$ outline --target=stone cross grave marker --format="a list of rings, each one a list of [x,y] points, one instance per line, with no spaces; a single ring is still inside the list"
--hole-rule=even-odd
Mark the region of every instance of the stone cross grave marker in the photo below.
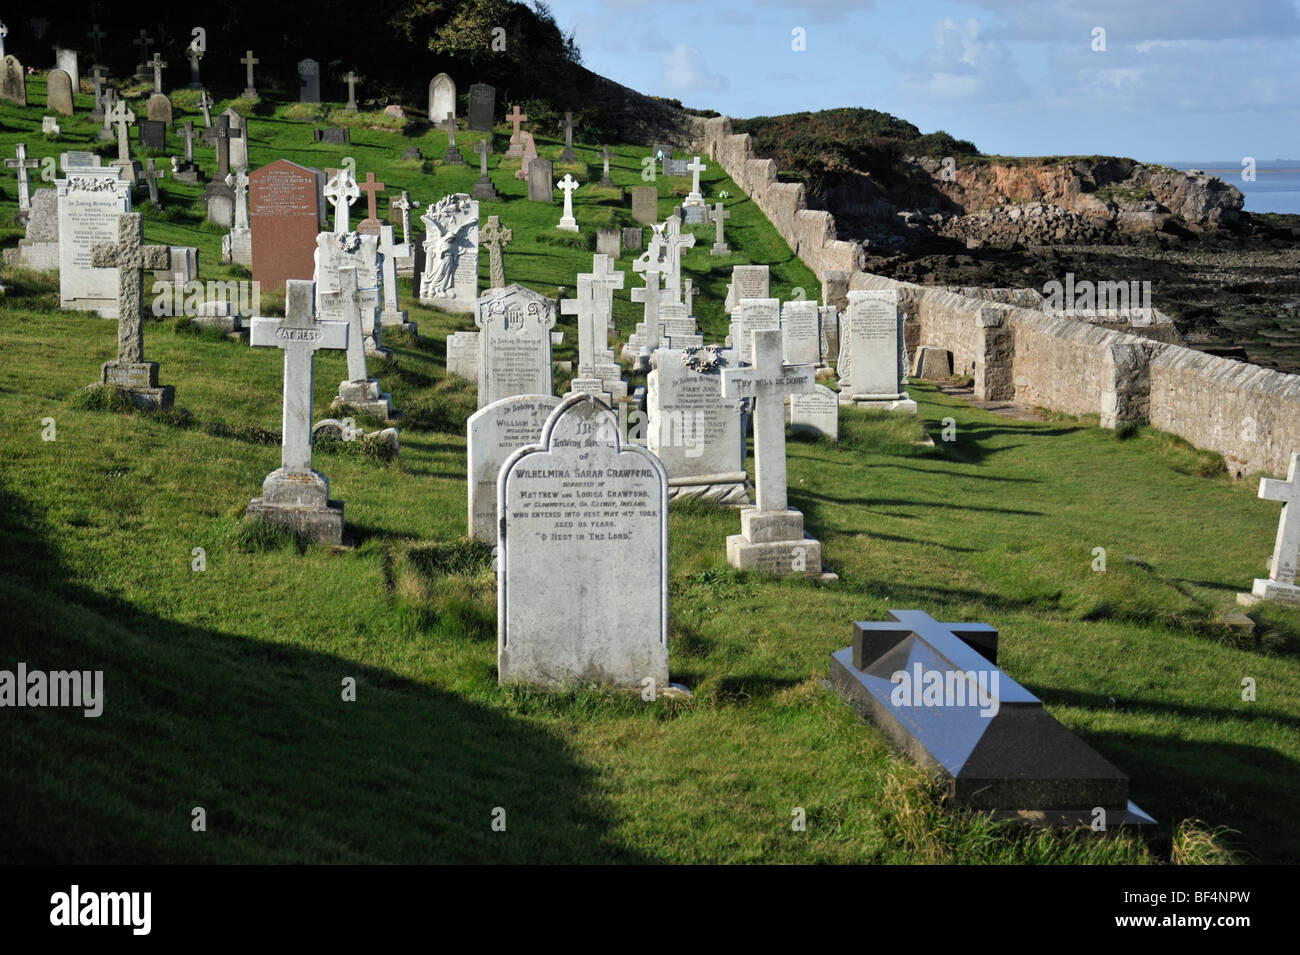
[[[1300,603],[1300,587],[1296,587],[1297,556],[1300,551],[1300,452],[1291,455],[1286,481],[1262,477],[1257,495],[1261,499],[1281,502],[1283,506],[1279,520],[1274,550],[1270,561],[1268,578],[1255,579],[1251,594],[1239,596],[1239,602],[1250,605],[1260,600],[1272,600],[1290,603]]]
[[[419,202],[411,202],[408,190],[403,190],[398,198],[390,199],[390,210],[397,209],[399,213],[403,237],[403,245],[409,247],[411,240],[411,210],[419,207]],[[410,253],[399,253],[399,255],[409,255]]]
[[[566,173],[564,179],[557,183],[557,187],[564,191],[564,208],[563,215],[557,226],[558,229],[576,232],[580,230],[573,216],[572,193],[579,187],[579,183]]]
[[[670,301],[676,304],[682,304],[681,283],[681,257],[683,248],[694,248],[696,237],[690,233],[682,233],[680,216],[674,215],[666,221],[663,241],[667,267],[665,274],[665,289]]]
[[[804,535],[802,513],[788,507],[785,435],[785,402],[788,395],[811,392],[816,388],[813,365],[785,365],[782,355],[782,332],[778,329],[756,329],[752,334],[751,366],[722,369],[722,397],[753,399],[756,507],[741,512],[742,534],[727,537],[728,564],[739,569],[758,570],[781,576],[792,574],[821,576],[821,543]]]
[[[162,71],[169,66],[167,62],[162,60],[160,53],[155,52],[152,59],[151,66],[153,73],[154,93],[163,93]]]
[[[117,126],[118,152],[119,161],[130,162],[128,127],[135,122],[136,116],[126,105],[125,101],[118,100],[108,116],[109,121]]]
[[[245,98],[251,99],[256,101],[259,97],[254,82],[254,66],[259,65],[260,60],[254,57],[252,49],[250,49],[246,51],[246,55],[240,59],[240,62],[246,66],[246,86],[241,95]]]
[[[190,44],[187,48],[186,54],[189,61],[191,71],[191,75],[189,85],[189,89],[201,89],[202,85],[200,75],[200,62],[204,55],[204,51],[197,46],[195,41]]]
[[[312,411],[314,387],[314,353],[320,349],[346,350],[349,339],[349,325],[339,321],[316,321],[314,314],[314,292],[311,280],[287,280],[286,285],[286,318],[252,317],[249,346],[279,348],[284,352],[281,467],[265,478],[262,498],[251,501],[248,514],[288,525],[309,539],[341,544],[343,523],[343,503],[329,501],[328,479],[312,469]]]
[[[150,158],[145,161],[145,176],[149,199],[156,206],[161,206],[160,194],[158,187],[158,180],[164,178],[165,172],[156,169],[154,159]]]
[[[29,159],[27,153],[27,147],[25,143],[17,143],[16,148],[16,159],[4,159],[4,165],[8,168],[17,169],[18,193],[18,205],[20,211],[29,211],[31,206],[29,179],[29,170],[40,168],[40,161],[33,159]]]
[[[520,112],[519,107],[516,103],[512,109],[512,113],[506,115],[507,120],[513,124],[513,131],[510,138],[508,150],[505,155],[509,158],[519,158],[523,156],[523,145],[521,137],[521,123],[528,120],[528,116]]]
[[[198,105],[203,114],[205,127],[210,129],[212,125],[210,112],[211,108],[215,103],[208,94],[206,90],[201,90],[198,101]]]
[[[377,193],[386,189],[386,184],[382,182],[377,182],[373,172],[367,172],[365,183],[359,186],[360,191],[365,192],[367,196],[367,217],[358,224],[356,231],[363,234],[379,235],[379,230],[383,223],[377,218]]]
[[[570,112],[566,111],[564,120],[561,124],[565,132],[565,146],[559,157],[560,162],[576,162],[578,158],[572,148],[572,139],[574,126],[577,125],[573,121]]]
[[[150,58],[149,49],[154,45],[154,41],[147,33],[146,29],[141,29],[137,38],[133,39],[132,43],[141,49],[141,57],[140,61],[142,69],[141,72],[147,69],[147,65]]]
[[[350,206],[360,197],[360,189],[350,170],[346,168],[338,171],[325,187],[324,196],[334,208],[335,215],[334,234],[344,234],[350,231]]]
[[[715,241],[710,252],[712,256],[730,255],[730,250],[724,239],[724,220],[730,217],[731,213],[725,209],[722,202],[718,200],[713,211],[713,218],[715,225]]]
[[[383,310],[379,321],[383,327],[395,326],[405,329],[415,330],[414,326],[407,322],[407,311],[400,310],[398,299],[398,277],[397,262],[399,258],[409,256],[411,251],[409,244],[397,245],[394,240],[394,228],[390,225],[384,224],[380,226],[378,250],[381,257],[381,269],[383,292]]]
[[[603,174],[597,185],[604,187],[613,187],[614,184],[610,176],[610,163],[612,155],[608,145],[605,145],[600,155],[603,161]]]
[[[464,165],[464,159],[456,145],[456,121],[454,112],[448,111],[445,115],[446,120],[445,124],[448,132],[449,144],[444,156],[444,163],[452,165]]]
[[[185,161],[187,165],[193,165],[194,161],[194,156],[193,145],[194,141],[199,135],[195,129],[192,120],[186,120],[184,126],[182,136],[185,140]]]
[[[143,221],[140,213],[123,213],[118,218],[118,244],[100,244],[91,248],[91,266],[97,268],[115,268],[118,272],[118,352],[116,361],[106,362],[102,368],[102,383],[117,385],[132,394],[132,400],[145,407],[166,408],[172,405],[175,390],[170,386],[157,387],[157,362],[145,362],[143,346],[144,295],[143,276],[146,270],[166,271],[171,265],[170,247],[164,246],[144,246],[143,241]]]
[[[498,681],[556,687],[575,681],[653,690],[655,695],[668,686],[668,592],[667,477],[660,461],[646,449],[623,443],[615,414],[590,395],[572,395],[561,402],[547,421],[538,444],[517,450],[502,466],[498,481]]]
[[[695,156],[692,162],[685,167],[690,170],[693,176],[692,189],[684,201],[683,205],[704,205],[701,189],[700,173],[709,167],[700,162],[700,156]]]
[[[662,295],[660,280],[667,266],[660,259],[661,244],[652,239],[649,248],[633,262],[633,270],[641,274],[645,285],[631,290],[631,301],[643,304],[643,320],[637,331],[640,335],[640,347],[635,354],[623,356],[632,358],[638,370],[648,370],[650,357],[660,345],[659,307]],[[660,236],[656,229],[656,239]]]
[[[561,313],[577,316],[579,348],[578,378],[601,383],[599,390],[619,398],[626,396],[626,386],[621,377],[622,367],[615,361],[608,343],[612,312],[613,291],[624,288],[625,272],[611,270],[611,259],[608,255],[596,254],[593,258],[592,272],[577,274],[578,292],[576,298],[561,301]]]
[[[490,142],[485,138],[477,143],[473,150],[480,156],[480,175],[470,193],[474,199],[497,199],[497,194],[488,173],[487,158],[491,151]]]
[[[101,41],[107,37],[107,33],[101,30],[99,24],[95,23],[86,35],[92,41],[94,54],[94,59],[97,64],[100,60],[101,56]],[[3,56],[3,40],[0,38],[0,56]]]
[[[98,122],[102,120],[105,107],[104,88],[105,72],[103,68],[97,64],[92,69],[91,74],[94,91],[94,107],[91,114],[92,121]]]
[[[488,248],[490,261],[490,274],[489,289],[504,288],[503,248],[513,241],[513,231],[509,228],[502,228],[498,216],[489,216],[486,226],[480,230],[480,242]]]
[[[355,87],[360,78],[351,70],[345,75],[344,79],[348,86],[349,93],[345,111],[353,112],[357,112],[358,108],[355,96]]]

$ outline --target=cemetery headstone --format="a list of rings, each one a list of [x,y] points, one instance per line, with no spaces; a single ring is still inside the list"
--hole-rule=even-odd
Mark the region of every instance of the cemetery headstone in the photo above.
[[[562,217],[556,228],[567,231],[578,232],[579,228],[573,215],[572,192],[578,188],[579,184],[570,174],[566,173],[564,179],[555,185],[564,192],[564,208]]]
[[[118,274],[113,268],[93,266],[91,252],[94,247],[120,240],[119,217],[131,211],[130,183],[123,179],[120,166],[98,166],[98,157],[94,157],[94,163],[84,160],[71,160],[65,155],[62,164],[65,178],[56,180],[59,247],[60,308],[92,310],[107,318],[117,318],[118,298]]]
[[[161,196],[158,187],[158,180],[164,178],[165,172],[156,169],[154,159],[150,158],[145,161],[145,177],[149,200],[157,207],[161,207]]]
[[[154,94],[163,94],[163,82],[162,75],[163,71],[168,65],[161,57],[160,53],[155,52],[151,64],[153,74]]]
[[[642,227],[624,227],[622,230],[622,244],[625,249],[630,252],[639,252],[643,248],[644,234]]]
[[[166,135],[167,125],[163,122],[150,119],[144,119],[138,124],[140,145],[145,151],[156,152],[163,152],[166,148]]]
[[[58,228],[59,223],[57,193],[56,189],[38,189],[31,195],[31,207],[27,215],[25,237],[19,240],[16,248],[4,249],[3,260],[5,265],[32,269],[38,271],[56,271],[60,269],[60,248]]]
[[[313,129],[313,135],[314,141],[329,145],[350,145],[350,129],[346,127],[330,127],[322,129]]]
[[[903,338],[903,320],[898,305],[897,290],[857,290],[848,292],[848,309],[842,333],[837,369],[841,386],[840,403],[917,414],[917,404],[908,397],[903,385],[906,373]]]
[[[657,186],[643,186],[631,188],[632,202],[632,214],[636,220],[646,225],[654,225],[659,222],[657,209],[658,197]]]
[[[223,239],[223,263],[234,263],[248,267],[252,266],[252,243],[248,191],[250,179],[247,168],[240,168],[231,172],[227,177],[227,183],[233,191],[233,202],[232,225],[230,232]]]
[[[550,395],[515,395],[495,401],[472,414],[466,422],[468,486],[468,531],[470,536],[487,544],[496,546],[498,533],[497,484],[501,466],[510,456],[523,447],[535,445],[540,441],[546,421],[561,399]]]
[[[344,168],[336,172],[326,185],[324,195],[334,209],[334,224],[333,233],[344,234],[350,232],[350,207],[360,196],[360,189],[349,168]]]
[[[469,87],[469,101],[468,130],[490,133],[493,129],[495,113],[495,88],[487,84],[481,83],[475,83]]]
[[[173,126],[173,110],[170,98],[160,93],[155,93],[149,99],[147,105],[147,115],[149,120],[163,123],[168,130]]]
[[[522,135],[524,142],[524,149],[519,170],[515,174],[515,179],[527,181],[532,163],[537,160],[538,156],[533,137],[530,132],[524,131]]]
[[[355,87],[360,78],[354,72],[350,71],[345,75],[344,80],[348,86],[348,99],[345,107],[345,111],[352,112],[358,112],[358,107],[355,95]]]
[[[40,161],[28,157],[26,143],[17,143],[16,148],[16,159],[4,159],[4,165],[8,168],[16,170],[18,189],[17,197],[19,210],[24,213],[31,209],[29,171],[40,168]]]
[[[575,124],[572,119],[571,113],[566,111],[564,120],[561,125],[565,133],[565,146],[559,157],[559,161],[571,163],[577,162],[578,158],[577,154],[572,150],[572,137]]]
[[[783,337],[783,355],[787,364],[811,364],[815,366],[820,364],[822,350],[821,345],[820,312],[818,304],[815,300],[796,300],[783,303],[780,313],[780,326]]]
[[[464,165],[464,159],[456,145],[455,139],[456,129],[455,113],[449,110],[446,114],[446,127],[449,139],[449,144],[444,156],[444,163],[450,165]]]
[[[241,97],[254,101],[258,101],[259,96],[255,87],[254,78],[254,67],[260,63],[260,60],[254,57],[252,49],[246,51],[246,55],[240,59],[240,63],[244,64],[246,68],[246,87],[241,93]]]
[[[523,394],[553,394],[551,332],[557,321],[555,302],[518,284],[512,284],[503,289],[489,289],[477,300],[475,319],[479,331],[478,407],[483,407],[502,398]]]
[[[201,90],[197,104],[204,117],[204,121],[205,129],[210,129],[212,125],[210,111],[214,103],[206,90]]]
[[[168,268],[171,252],[167,246],[143,246],[143,222],[141,214],[126,212],[118,217],[118,242],[93,245],[90,251],[90,263],[93,268],[115,271],[118,285],[118,359],[105,362],[101,370],[101,383],[113,385],[127,392],[135,405],[147,408],[171,408],[174,398],[174,387],[158,385],[158,363],[144,361],[143,342],[144,300],[143,271]]]
[[[731,251],[724,238],[724,225],[725,219],[729,218],[731,213],[725,209],[722,202],[718,201],[715,206],[712,215],[715,226],[715,241],[710,252],[712,256],[728,255]]]
[[[312,407],[314,388],[314,353],[320,349],[347,349],[349,325],[338,321],[316,321],[311,280],[290,280],[286,286],[286,317],[282,319],[255,317],[251,321],[250,346],[280,347],[284,352],[281,466],[265,478],[262,497],[251,500],[246,512],[249,516],[278,523],[310,541],[341,544],[344,519],[344,502],[330,499],[328,478],[312,469]]]
[[[554,180],[553,175],[553,165],[551,161],[539,157],[531,161],[528,168],[528,196],[529,200],[549,203],[553,201]]]
[[[359,186],[360,190],[367,195],[367,217],[358,224],[356,231],[366,235],[379,235],[380,229],[383,224],[377,217],[377,194],[386,189],[386,184],[382,182],[377,182],[373,172],[367,172],[365,183]]]
[[[73,116],[73,98],[71,82],[68,74],[59,68],[51,71],[47,74],[47,109],[65,116]]]
[[[375,237],[362,237],[353,232],[347,237],[324,232],[318,237],[320,251],[316,280],[317,312],[323,318],[345,321],[349,329],[347,352],[348,379],[340,382],[337,403],[344,404],[385,421],[395,417],[390,394],[380,392],[379,380],[369,378],[366,365],[367,350],[365,342],[367,324],[373,334],[377,334],[376,321],[380,300],[377,278],[368,268],[363,276],[355,261],[341,267],[338,263],[357,250],[345,251],[343,257],[329,254],[351,236],[370,245],[368,259],[375,262],[377,241]],[[364,280],[369,287],[359,288],[358,280]]]
[[[298,61],[299,93],[299,103],[320,104],[320,63],[310,58]]]
[[[399,308],[398,293],[398,271],[397,264],[401,256],[410,254],[409,246],[396,244],[394,240],[394,227],[385,223],[380,229],[378,249],[381,269],[383,294],[383,308],[380,318],[380,325],[385,328],[390,327],[414,333],[418,332],[417,325],[408,321],[408,312]]]
[[[439,73],[430,81],[428,89],[428,114],[429,122],[437,124],[446,121],[448,113],[452,114],[451,119],[453,123],[456,107],[456,86],[454,81],[447,73]]]
[[[609,346],[609,334],[613,319],[613,294],[624,287],[625,273],[611,269],[613,260],[607,255],[597,253],[593,258],[592,272],[577,274],[577,296],[560,302],[560,314],[577,316],[579,346],[576,385],[570,385],[574,391],[585,390],[589,393],[607,395],[606,401],[626,399],[627,385],[622,378],[622,370]]]
[[[617,418],[604,404],[590,396],[574,395],[563,400],[548,419],[538,445],[516,451],[502,467],[498,482],[498,661],[499,681],[555,687],[573,682],[644,688],[649,679],[656,692],[668,686],[667,478],[657,457],[642,448],[622,444]]]
[[[622,252],[621,240],[623,234],[619,228],[598,228],[596,234],[596,251],[601,254],[609,255],[616,260]]]
[[[814,390],[814,368],[809,365],[787,366],[782,359],[782,338],[780,328],[753,330],[750,366],[722,369],[722,396],[753,400],[756,506],[741,511],[741,534],[727,537],[727,557],[729,565],[738,569],[759,571],[777,576],[798,575],[822,577],[821,543],[804,533],[802,512],[788,506],[785,437],[785,403],[788,396]]]
[[[778,299],[743,299],[733,314],[730,337],[733,345],[742,356],[750,353],[753,332],[762,329],[780,329],[780,304]]]
[[[838,395],[828,387],[818,384],[811,393],[790,394],[790,410],[789,417],[791,434],[808,436],[816,438],[825,437],[833,441],[838,441]]]
[[[752,266],[736,265],[732,270],[732,281],[728,285],[728,290],[724,306],[725,313],[730,314],[741,299],[767,299],[770,295],[770,273],[768,265]]]
[[[498,198],[495,188],[488,174],[487,157],[491,151],[488,139],[484,137],[475,147],[475,151],[480,157],[480,175],[472,189],[470,194],[473,199],[494,199]]]
[[[605,145],[600,155],[603,162],[603,172],[602,177],[597,184],[603,187],[613,187],[615,185],[610,176],[610,163],[612,155],[608,145]]]
[[[1293,453],[1290,458],[1286,481],[1262,477],[1257,495],[1261,499],[1281,502],[1283,506],[1279,521],[1273,554],[1270,560],[1268,577],[1254,580],[1251,594],[1238,595],[1238,602],[1248,606],[1262,600],[1300,604],[1300,587],[1296,586],[1297,556],[1300,551],[1300,453]]]
[[[26,74],[22,63],[15,57],[7,54],[0,65],[0,98],[10,101],[22,106],[27,106],[26,85]]]
[[[744,466],[746,432],[743,400],[721,397],[721,374],[723,369],[740,365],[736,351],[711,346],[682,349],[660,348],[652,360],[653,369],[647,377],[646,407],[648,415],[647,446],[663,463],[669,479],[669,497],[700,497],[726,506],[744,506],[750,503]]]
[[[527,115],[521,113],[517,104],[512,107],[512,112],[506,115],[507,121],[513,124],[513,131],[511,135],[508,148],[505,154],[506,158],[521,158],[523,154],[523,143],[521,137],[521,124],[528,119]]]
[[[706,164],[701,163],[699,156],[695,156],[690,164],[686,167],[693,177],[692,189],[683,202],[683,208],[704,206],[704,201],[701,190],[700,178],[702,171],[708,168]]]
[[[55,49],[56,68],[66,73],[69,79],[71,92],[75,95],[80,92],[80,76],[78,56],[76,49],[57,47]]]
[[[249,163],[248,156],[249,141],[248,136],[247,118],[240,114],[231,107],[224,111],[223,115],[228,119],[229,138],[228,143],[229,152],[228,161],[229,170],[247,169]]]
[[[459,331],[448,336],[446,340],[446,367],[448,373],[469,381],[478,382],[479,332]]]
[[[310,280],[313,274],[320,213],[316,177],[313,171],[281,158],[250,173],[249,178],[249,221],[251,236],[252,277],[266,290],[280,290],[289,279]]]
[[[423,266],[417,279],[420,302],[452,312],[468,312],[474,310],[478,293],[479,205],[468,194],[458,193],[444,197],[428,209],[421,218],[427,234],[423,243]]]

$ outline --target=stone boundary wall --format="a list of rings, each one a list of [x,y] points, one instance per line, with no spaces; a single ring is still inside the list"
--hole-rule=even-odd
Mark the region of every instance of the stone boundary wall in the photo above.
[[[755,158],[750,135],[733,134],[730,117],[694,120],[694,134],[699,151],[716,161],[755,202],[802,261],[822,279],[822,301],[845,309],[849,289],[898,289],[907,353],[917,356],[920,346],[934,346],[952,351],[954,373],[973,375],[977,400],[1010,400],[1072,414],[1099,414],[1103,427],[1114,427],[1128,420],[1144,421],[1204,449],[1221,453],[1235,477],[1255,472],[1285,474],[1292,451],[1300,451],[1300,378],[1257,366],[1012,305],[997,304],[942,289],[900,282],[861,271],[865,259],[858,243],[838,239],[832,214],[808,209],[804,185],[778,182],[775,161]]]

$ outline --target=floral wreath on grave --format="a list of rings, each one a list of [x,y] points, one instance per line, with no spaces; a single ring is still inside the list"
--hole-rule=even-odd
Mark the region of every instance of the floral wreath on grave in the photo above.
[[[682,363],[689,369],[698,373],[706,373],[718,367],[722,362],[721,349],[716,344],[706,346],[690,346],[683,350]]]
[[[344,252],[353,253],[357,251],[361,246],[361,235],[356,231],[352,232],[338,234],[337,238],[339,246]]]

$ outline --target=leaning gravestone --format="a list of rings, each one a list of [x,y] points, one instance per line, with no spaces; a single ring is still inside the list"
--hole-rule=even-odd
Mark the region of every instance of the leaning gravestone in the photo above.
[[[490,133],[493,128],[495,112],[495,88],[487,84],[475,83],[469,87],[469,105],[468,130]]]
[[[298,62],[299,90],[299,102],[315,104],[320,102],[320,75],[319,62],[309,58]]]
[[[749,505],[744,459],[746,431],[742,400],[721,397],[721,370],[739,365],[737,352],[712,346],[683,349],[659,348],[651,359],[653,369],[647,377],[646,406],[648,414],[647,447],[661,459],[669,476],[669,498],[698,497],[728,506]]]
[[[550,160],[535,158],[528,164],[528,198],[533,201],[549,202],[553,201],[554,180],[553,175],[553,164]]]
[[[11,55],[5,56],[0,66],[0,98],[10,101],[22,106],[27,106],[27,100],[25,84],[26,77],[23,65],[16,57]]]
[[[440,73],[430,81],[428,92],[428,116],[430,123],[441,124],[447,121],[447,114],[451,112],[453,124],[456,110],[456,88],[454,80],[447,73]]]
[[[798,393],[790,395],[789,417],[791,434],[817,438],[826,437],[833,441],[838,441],[838,395],[828,387],[818,384],[811,393]]]
[[[521,285],[513,284],[503,289],[489,289],[477,302],[475,321],[479,329],[478,407],[483,407],[502,398],[523,394],[553,394],[552,333],[557,318],[555,302]]]
[[[57,271],[60,267],[60,256],[57,191],[53,189],[38,189],[31,195],[31,206],[26,224],[26,233],[14,249],[4,249],[3,264],[13,267],[27,268],[39,271]]]
[[[60,307],[66,309],[92,310],[107,318],[117,318],[118,294],[118,276],[116,269],[91,266],[91,251],[93,247],[118,241],[118,216],[131,211],[131,183],[122,177],[122,167],[92,165],[86,160],[72,160],[66,153],[62,160],[65,178],[55,182],[58,195],[59,270],[60,274]]]
[[[898,292],[892,290],[857,290],[848,292],[848,309],[842,332],[840,354],[837,369],[841,386],[840,403],[885,410],[917,413],[917,404],[909,398],[903,386],[906,373],[903,343],[903,320],[898,305]]]
[[[249,345],[279,347],[284,353],[281,466],[265,478],[262,497],[251,500],[246,515],[286,526],[305,539],[341,545],[344,520],[344,502],[329,499],[329,479],[314,470],[311,462],[314,353],[321,348],[346,349],[350,328],[345,322],[316,320],[313,313],[313,290],[311,281],[291,280],[286,285],[286,317],[282,319],[253,317]]]
[[[567,397],[553,412],[537,445],[515,452],[502,467],[498,483],[498,682],[558,687],[571,683],[596,683],[658,692],[668,687],[668,585],[667,478],[658,458],[641,447],[622,445],[616,416],[600,401],[584,394]]]
[[[547,419],[560,402],[559,398],[549,395],[517,395],[498,400],[478,410],[467,420],[468,519],[470,536],[487,544],[496,545],[498,532],[497,479],[502,465],[516,450],[539,443]]]
[[[651,186],[631,188],[633,218],[646,225],[655,225],[659,223],[657,210],[658,194],[657,187]]]
[[[47,76],[47,108],[62,115],[73,116],[73,97],[70,77],[66,72],[60,69],[50,70]]]
[[[320,213],[316,174],[312,171],[282,158],[249,174],[249,223],[251,234],[252,277],[266,290],[280,290],[289,279],[309,280],[313,274]]]

